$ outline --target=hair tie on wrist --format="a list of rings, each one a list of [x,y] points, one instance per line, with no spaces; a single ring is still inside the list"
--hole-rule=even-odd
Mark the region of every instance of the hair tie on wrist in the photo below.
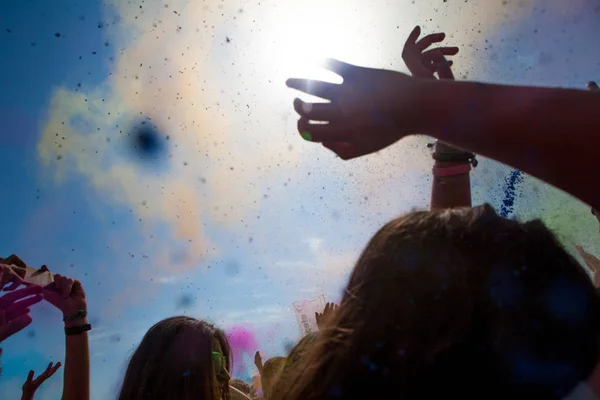
[[[89,324],[83,324],[85,325],[81,325],[72,327],[65,327],[64,329],[67,336],[79,335],[80,334],[91,330],[92,326]]]
[[[471,171],[471,164],[462,164],[457,166],[449,167],[435,167],[432,169],[434,177],[452,176],[466,174]]]
[[[63,321],[66,322],[73,321],[79,319],[83,319],[87,317],[87,311],[85,310],[78,310],[76,313],[69,316],[65,316],[63,317]]]

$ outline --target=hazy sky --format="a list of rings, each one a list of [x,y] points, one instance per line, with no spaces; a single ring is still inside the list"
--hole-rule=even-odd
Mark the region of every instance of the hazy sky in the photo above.
[[[4,167],[0,182],[5,191],[0,209],[4,230],[0,234],[0,255],[18,254],[31,266],[48,265],[52,270],[81,280],[88,295],[91,321],[92,399],[113,398],[130,353],[150,325],[168,316],[181,313],[211,320],[231,332],[254,339],[265,357],[284,354],[286,347],[298,339],[299,331],[290,304],[295,301],[323,294],[335,301],[356,257],[371,236],[384,222],[413,208],[428,208],[431,162],[424,137],[411,137],[376,155],[345,163],[318,146],[303,141],[296,132],[292,100],[297,95],[283,85],[289,76],[333,78],[315,67],[321,57],[332,56],[354,63],[406,71],[400,56],[405,38],[417,23],[427,33],[446,31],[448,44],[462,48],[455,60],[456,78],[496,82],[585,88],[586,81],[600,78],[600,4],[596,0],[448,1],[373,0],[149,1],[3,0],[0,7],[0,154]],[[16,399],[29,369],[41,372],[49,362],[64,358],[64,338],[60,313],[44,305],[33,310],[34,323],[25,331],[5,342],[0,392]],[[528,177],[518,190],[516,217],[541,218],[558,231],[566,247],[580,245],[600,256],[598,227],[588,207]],[[472,175],[475,202],[500,206],[509,169],[483,159]],[[143,120],[156,125],[168,146],[153,162],[140,162],[131,150],[131,127]],[[39,399],[55,399],[62,389],[62,370],[40,390]],[[237,374],[245,379],[255,373],[251,354],[235,359]]]

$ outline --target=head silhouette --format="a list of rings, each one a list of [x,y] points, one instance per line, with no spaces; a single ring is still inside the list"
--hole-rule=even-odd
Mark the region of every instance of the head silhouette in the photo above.
[[[226,400],[230,399],[229,384],[231,365],[229,344],[223,332],[207,322],[184,316],[178,316],[162,320],[149,329],[131,358],[127,369],[118,400],[149,399],[198,400]]]
[[[482,207],[411,213],[388,223],[373,237],[357,262],[346,288],[346,294],[329,327],[319,332],[319,337],[299,362],[292,379],[275,398],[290,400],[376,398],[396,397],[410,399],[452,397],[467,399],[560,399],[590,374],[596,362],[600,309],[599,300],[587,275],[573,257],[566,253],[550,231],[539,221],[524,223],[502,219],[487,205]]]

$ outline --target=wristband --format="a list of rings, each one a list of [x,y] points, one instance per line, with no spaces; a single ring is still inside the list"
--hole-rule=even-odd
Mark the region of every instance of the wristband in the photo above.
[[[475,154],[471,153],[464,152],[462,153],[433,153],[433,159],[437,161],[446,162],[451,162],[464,163],[471,164],[475,168],[478,164]]]
[[[76,313],[69,316],[64,316],[63,319],[64,322],[73,321],[79,319],[83,319],[87,317],[87,311],[85,310],[78,310]]]
[[[85,324],[83,325],[71,327],[65,327],[64,329],[67,336],[79,335],[80,334],[91,330],[92,328],[93,327],[89,324]]]
[[[471,168],[471,164],[462,164],[457,166],[449,167],[443,167],[433,168],[433,176],[437,177],[452,176],[466,174],[470,172]]]

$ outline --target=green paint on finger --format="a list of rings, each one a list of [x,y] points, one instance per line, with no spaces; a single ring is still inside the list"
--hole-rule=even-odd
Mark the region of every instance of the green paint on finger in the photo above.
[[[301,131],[301,136],[307,141],[312,141],[312,135],[307,131],[303,131],[302,133]]]

